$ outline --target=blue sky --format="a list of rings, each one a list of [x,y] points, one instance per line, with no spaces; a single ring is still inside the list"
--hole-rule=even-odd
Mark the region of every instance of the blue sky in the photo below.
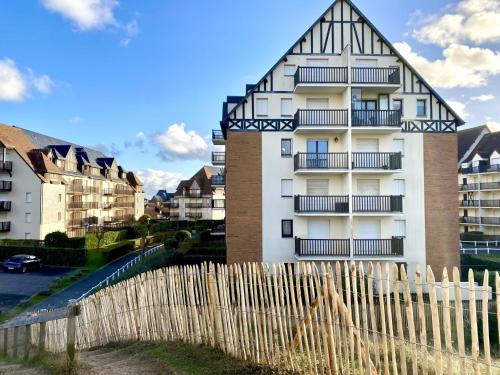
[[[126,169],[139,170],[150,192],[160,187],[174,188],[180,178],[189,176],[209,160],[210,143],[208,139],[212,128],[217,128],[221,113],[221,105],[226,95],[242,95],[245,84],[255,82],[319,16],[330,4],[332,0],[259,0],[247,1],[225,0],[200,1],[188,0],[27,0],[0,2],[0,122],[16,125],[101,149],[116,156]],[[356,4],[365,14],[407,57],[471,125],[500,120],[500,109],[496,102],[500,92],[500,0],[464,0],[454,1],[432,0],[356,0]]]

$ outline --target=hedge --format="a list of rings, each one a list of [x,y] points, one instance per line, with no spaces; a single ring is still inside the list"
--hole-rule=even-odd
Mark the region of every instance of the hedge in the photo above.
[[[109,263],[125,255],[134,250],[134,243],[128,240],[125,240],[102,249],[102,253],[103,259],[105,264]]]
[[[0,245],[0,260],[2,261],[11,256],[18,254],[27,254],[39,257],[44,265],[76,267],[85,265],[87,254],[86,249],[51,248],[47,247],[11,246]]]
[[[110,245],[127,239],[128,230],[124,229],[119,231],[111,231],[105,232],[101,240],[100,247],[102,248]],[[85,247],[88,249],[92,249],[97,248],[98,243],[98,239],[96,233],[91,233],[86,236],[86,240]]]

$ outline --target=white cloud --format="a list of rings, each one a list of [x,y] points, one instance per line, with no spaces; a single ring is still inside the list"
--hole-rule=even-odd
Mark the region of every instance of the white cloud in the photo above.
[[[52,90],[54,83],[51,78],[47,75],[36,76],[34,72],[30,69],[27,69],[27,73],[24,73],[19,69],[14,61],[8,58],[4,58],[3,60],[0,60],[0,101],[22,101],[28,97],[32,88],[44,94],[49,94]]]
[[[93,149],[101,152],[107,156],[116,158],[117,157],[121,154],[121,151],[115,143],[106,144],[102,143],[100,143],[89,147]]]
[[[446,100],[447,104],[450,105],[453,110],[463,119],[467,118],[469,115],[469,114],[466,109],[466,104],[458,101],[452,100]]]
[[[165,189],[169,192],[175,191],[178,185],[181,180],[187,179],[184,175],[180,173],[151,169],[148,168],[137,171],[137,174],[144,184],[145,193],[147,197],[152,197],[157,191],[161,189]]]
[[[139,29],[138,24],[136,20],[134,20],[120,27],[123,30],[125,34],[124,38],[120,41],[120,45],[127,46],[135,36],[139,33]]]
[[[152,134],[152,142],[158,147],[158,151],[157,155],[163,160],[169,161],[177,159],[190,159],[207,160],[209,157],[209,146],[206,140],[200,135],[193,130],[186,131],[186,126],[184,123],[178,124],[176,123],[169,126],[165,131]]]
[[[424,57],[417,54],[408,43],[403,42],[393,44],[395,47],[410,63],[432,86],[444,88],[465,87],[477,87],[486,85],[488,76],[500,74],[500,53],[487,49],[456,44],[452,44],[443,51],[443,59],[440,59],[432,61]]]
[[[484,95],[474,96],[470,97],[471,100],[476,101],[483,102],[490,101],[496,98],[495,97],[495,96],[491,94],[482,94]]]
[[[453,43],[470,42],[477,44],[500,41],[500,2],[497,0],[462,0],[457,5],[449,6],[438,14],[434,14],[427,17],[420,28],[413,31],[413,34],[420,42],[436,44],[444,47]]]
[[[78,124],[84,121],[84,119],[82,117],[78,116],[73,116],[73,117],[69,119],[69,122],[73,124]]]

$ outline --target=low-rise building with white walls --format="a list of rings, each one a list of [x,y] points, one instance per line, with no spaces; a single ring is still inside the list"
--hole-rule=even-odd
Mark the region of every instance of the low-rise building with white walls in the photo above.
[[[81,236],[97,225],[118,226],[138,218],[144,213],[144,196],[142,183],[134,173],[125,171],[114,159],[98,151],[45,135],[20,128],[0,124],[0,238],[25,239],[44,239],[46,234],[56,231],[66,232],[70,237]]]
[[[221,180],[223,171],[221,167],[204,166],[198,171],[188,180],[184,180],[180,182],[170,204],[170,220],[187,220],[191,221],[200,220],[225,220],[225,191],[224,186]]]
[[[375,261],[386,260],[408,264],[410,270],[429,264],[437,269],[459,265],[458,207],[448,192],[456,188],[457,126],[464,123],[455,112],[359,10],[350,0],[338,0],[297,41],[256,84],[248,85],[243,96],[230,96],[224,104],[221,128],[225,139],[226,203],[226,237],[229,263],[248,261],[281,262],[351,260]]]

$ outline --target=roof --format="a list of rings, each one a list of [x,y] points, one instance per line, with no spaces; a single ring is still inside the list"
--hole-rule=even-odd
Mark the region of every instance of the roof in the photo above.
[[[195,181],[199,185],[200,189],[202,195],[212,195],[212,187],[211,180],[212,176],[222,173],[222,167],[204,166],[189,179],[180,181],[174,196],[182,196],[185,189],[189,189]]]
[[[171,199],[174,195],[174,193],[168,193],[167,190],[161,189],[156,193],[150,201],[152,203],[157,201],[160,202],[167,202],[171,200]]]
[[[457,121],[458,125],[463,125],[464,121],[427,82],[394,47],[388,40],[354,4],[351,0],[335,0],[333,3],[307,30],[277,61],[270,70],[266,72],[262,78],[254,85],[246,85],[246,93],[242,100],[230,111],[226,111],[223,109],[226,115],[223,119],[223,123],[221,123],[222,130],[225,131],[224,121],[250,96],[254,93],[267,78],[289,54],[293,53],[293,48],[306,38],[311,31],[330,11],[339,1],[341,1],[351,7],[358,15],[373,31],[390,49],[392,53],[400,59],[415,75],[430,92],[441,102]]]
[[[466,153],[477,139],[483,132],[489,133],[489,130],[486,124],[481,126],[475,127],[467,129],[461,130],[458,133],[458,160],[461,160]]]
[[[500,151],[500,132],[494,132],[488,133],[483,135],[479,140],[475,146],[468,155],[462,162],[469,162],[473,159],[475,155],[479,154],[483,158],[489,158],[491,154],[495,151]],[[461,135],[459,131],[459,139]]]

